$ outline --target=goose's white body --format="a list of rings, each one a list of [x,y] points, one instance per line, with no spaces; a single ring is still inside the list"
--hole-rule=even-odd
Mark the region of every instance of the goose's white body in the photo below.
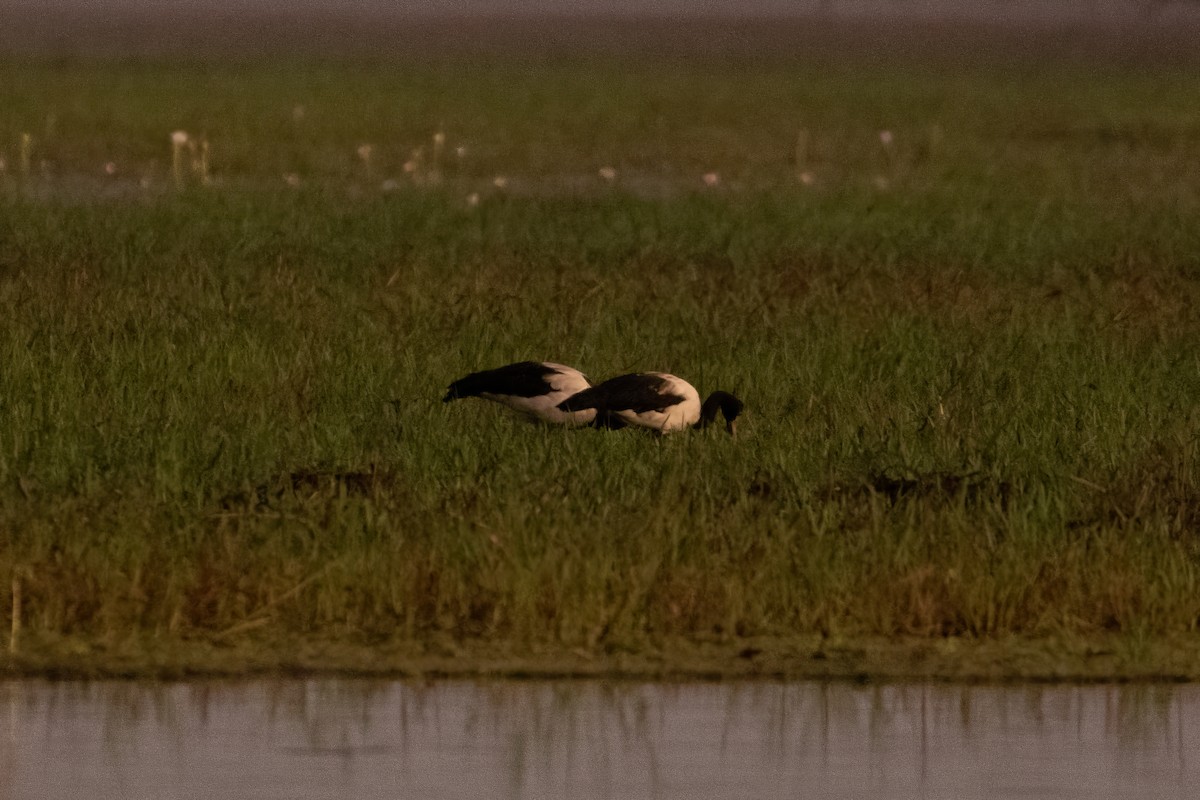
[[[545,379],[548,389],[547,393],[530,397],[526,397],[481,391],[480,397],[500,403],[518,412],[547,423],[571,425],[586,425],[595,418],[596,411],[592,409],[571,412],[558,410],[558,404],[578,392],[591,387],[588,379],[576,369],[552,362],[542,362],[555,372],[547,375]]]
[[[716,389],[702,404],[696,389],[688,382],[674,375],[656,372],[626,374],[611,378],[598,385],[566,398],[558,407],[562,411],[598,410],[597,422],[604,427],[621,427],[629,425],[651,429],[666,434],[692,427],[704,429],[714,421],[719,411],[725,418],[727,433],[735,434],[735,422],[745,407],[742,401],[728,392]]]
[[[579,370],[553,362],[521,362],[489,370],[472,373],[452,383],[443,401],[448,402],[458,398],[478,397],[496,402],[534,419],[553,424],[584,425],[592,422],[597,413],[595,409],[561,410],[556,406],[575,394],[590,387],[590,382]]]
[[[638,411],[630,409],[612,409],[612,414],[628,424],[668,433],[686,429],[696,424],[700,418],[701,402],[698,392],[689,382],[671,374],[650,372],[643,375],[661,379],[663,383],[656,388],[657,392],[665,397],[674,396],[683,399],[670,398],[662,408],[649,410]]]

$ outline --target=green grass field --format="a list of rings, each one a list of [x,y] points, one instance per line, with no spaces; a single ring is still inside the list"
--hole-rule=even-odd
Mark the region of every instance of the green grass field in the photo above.
[[[942,39],[926,51],[875,50],[844,32],[821,47],[792,47],[786,30],[705,50],[634,42],[573,52],[546,44],[338,58],[323,53],[238,59],[9,56],[0,59],[0,305],[0,625],[13,624],[3,665],[10,672],[155,674],[258,669],[544,673],[833,675],[983,677],[1200,677],[1200,182],[1200,90],[1192,65],[1146,47],[1091,56],[1036,40],[1017,56]],[[670,436],[534,427],[483,401],[439,402],[447,383],[468,372],[523,359],[563,360],[598,379],[633,370],[665,370],[742,396],[749,410],[735,439],[717,429]],[[169,134],[178,129],[209,144],[207,182],[183,150],[177,184]]]

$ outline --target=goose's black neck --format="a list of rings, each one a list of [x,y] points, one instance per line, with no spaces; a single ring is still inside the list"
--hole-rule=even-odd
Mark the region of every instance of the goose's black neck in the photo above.
[[[725,418],[727,431],[732,434],[735,430],[734,423],[744,407],[742,402],[732,394],[718,390],[710,394],[701,407],[700,418],[697,424],[697,428],[704,429],[714,421],[719,410]]]

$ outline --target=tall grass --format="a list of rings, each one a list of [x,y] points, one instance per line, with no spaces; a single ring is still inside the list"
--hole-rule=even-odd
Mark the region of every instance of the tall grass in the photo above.
[[[236,71],[187,63],[0,63],[11,100],[0,113],[0,142],[37,131],[34,176],[0,181],[0,586],[20,585],[22,647],[114,646],[127,639],[221,642],[284,634],[315,642],[424,644],[449,640],[512,650],[640,652],[666,641],[898,636],[969,638],[1193,635],[1200,620],[1198,485],[1200,193],[1188,174],[1200,135],[1200,98],[1192,80],[1151,64],[1105,73],[1047,57],[1038,75],[982,63],[945,74],[917,63],[867,63],[848,73],[779,54],[728,72],[715,63],[559,61],[533,69],[506,55],[481,73],[468,58],[399,74],[385,63],[242,64]],[[736,440],[718,431],[671,436],[533,427],[478,401],[440,404],[445,385],[466,372],[526,358],[563,360],[596,377],[656,368],[744,397],[749,412]],[[401,162],[437,130],[468,152],[435,188],[404,183]],[[172,188],[167,135],[181,128],[211,142],[213,185]],[[366,181],[354,150],[369,140],[376,178],[396,177],[392,192]],[[813,185],[799,183],[791,161],[802,127]],[[594,175],[611,162],[621,178],[612,186]],[[96,171],[107,160],[122,165],[112,181]],[[883,154],[878,130],[894,132]]]

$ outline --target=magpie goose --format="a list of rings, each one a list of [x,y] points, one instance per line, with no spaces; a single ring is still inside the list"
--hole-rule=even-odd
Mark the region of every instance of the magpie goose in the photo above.
[[[531,417],[548,423],[582,425],[592,422],[596,415],[595,409],[563,410],[558,407],[561,402],[591,385],[586,376],[574,369],[557,363],[525,361],[487,370],[472,373],[451,383],[442,402],[469,397],[479,397],[497,402]]]
[[[623,375],[608,380],[594,387],[585,389],[559,402],[558,409],[567,412],[579,412],[594,408],[603,418],[612,417],[626,424],[649,428],[665,434],[693,426],[703,429],[714,421],[719,410],[725,418],[727,432],[735,433],[735,422],[743,408],[743,403],[733,395],[723,391],[713,391],[702,404],[697,390],[688,382],[672,374],[650,372]]]

